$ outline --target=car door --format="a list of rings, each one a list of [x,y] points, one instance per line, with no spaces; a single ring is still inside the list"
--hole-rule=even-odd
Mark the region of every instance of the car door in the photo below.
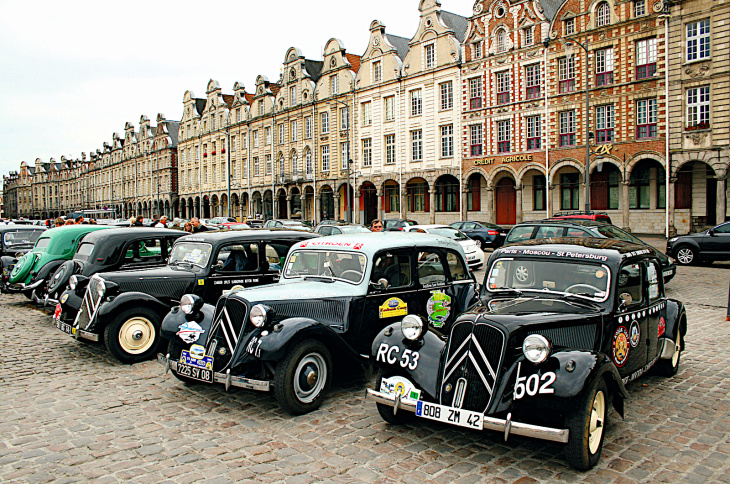
[[[229,290],[235,286],[249,287],[262,284],[259,241],[236,241],[220,246],[217,253],[211,259],[210,274],[206,286],[204,298],[205,302],[214,304],[224,291]]]
[[[647,344],[647,365],[654,362],[658,356],[658,343],[659,337],[663,335],[666,329],[666,300],[664,290],[664,281],[663,277],[658,277],[662,274],[662,270],[660,262],[650,259],[646,261],[646,278],[648,306],[646,311],[647,327],[647,333],[640,337]]]
[[[417,251],[416,266],[417,289],[419,293],[418,302],[420,306],[415,311],[427,320],[429,325],[438,329],[450,325],[459,313],[468,307],[473,294],[474,281],[461,256],[456,251],[431,248],[424,248]]]
[[[717,226],[710,230],[701,238],[700,242],[701,256],[717,260],[721,260],[730,258],[730,223],[726,223]]]
[[[645,265],[639,260],[622,264],[617,278],[616,307],[623,307],[621,311],[616,312],[610,337],[611,343],[610,356],[623,378],[627,378],[634,372],[641,369],[647,364],[648,352],[647,336],[649,332],[647,315],[648,301],[648,292],[644,277]],[[624,305],[620,306],[621,301],[625,301]]]
[[[261,284],[266,284],[275,283],[279,281],[282,268],[288,253],[292,245],[299,241],[279,240],[272,241],[259,241],[263,248],[261,266]]]

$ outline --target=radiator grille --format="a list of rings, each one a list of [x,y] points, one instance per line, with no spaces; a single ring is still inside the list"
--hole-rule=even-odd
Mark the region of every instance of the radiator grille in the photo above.
[[[463,379],[466,383],[466,388],[460,408],[481,412],[485,412],[489,406],[497,386],[505,345],[505,337],[501,330],[491,325],[482,323],[476,324],[469,322],[455,324],[451,332],[442,382],[441,393],[441,404],[452,407],[458,380]]]
[[[535,332],[547,338],[554,347],[568,347],[578,349],[584,349],[591,350],[595,348],[597,326],[593,324],[541,329]]]
[[[94,275],[89,281],[86,291],[82,300],[82,303],[76,318],[75,325],[77,327],[84,330],[88,330],[92,327],[96,313],[103,296],[99,296],[97,291],[101,279]]]
[[[214,323],[211,329],[211,337],[208,343],[207,354],[214,354],[214,371],[219,372],[227,368],[241,336],[246,328],[247,314],[247,306],[244,302],[234,298],[220,298],[216,306],[216,314]],[[225,348],[224,354],[220,353],[220,348]]]
[[[276,311],[277,318],[282,317],[302,317],[315,319],[322,323],[330,325],[343,325],[345,321],[347,310],[347,300],[321,300],[317,301],[305,300],[304,301],[270,302],[266,304]]]

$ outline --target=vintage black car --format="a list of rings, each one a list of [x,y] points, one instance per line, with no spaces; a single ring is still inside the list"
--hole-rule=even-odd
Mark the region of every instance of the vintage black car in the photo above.
[[[317,409],[324,398],[335,368],[344,372],[358,371],[368,360],[370,343],[383,327],[409,313],[420,315],[438,328],[450,323],[457,314],[477,302],[476,281],[468,269],[463,251],[456,241],[435,235],[380,232],[336,235],[298,243],[290,252],[278,284],[232,292],[220,299],[214,308],[195,295],[185,295],[163,322],[162,336],[170,342],[167,355],[158,354],[158,360],[184,382],[201,381],[264,391],[273,390],[281,407],[295,415]]]
[[[454,323],[437,329],[413,313],[385,328],[372,343],[371,358],[380,369],[375,390],[368,390],[368,397],[375,400],[380,414],[387,422],[401,423],[415,416],[479,430],[492,429],[508,435],[515,434],[565,443],[568,464],[583,471],[598,463],[604,439],[604,427],[610,403],[622,417],[627,384],[652,368],[664,376],[676,375],[687,329],[687,317],[683,303],[665,297],[660,260],[645,246],[617,240],[592,238],[530,240],[495,250],[490,259],[478,306],[460,315]]]
[[[109,352],[121,362],[133,363],[154,357],[158,349],[161,321],[173,306],[177,305],[184,294],[192,294],[206,302],[214,302],[227,290],[278,282],[280,269],[290,247],[297,242],[320,236],[308,232],[279,230],[207,231],[178,238],[172,248],[167,266],[158,268],[98,273],[90,278],[79,275],[71,276],[68,287],[82,299],[76,317],[72,324],[60,322],[56,325],[60,330],[76,337],[96,341],[103,340]]]
[[[189,233],[183,231],[144,227],[133,228],[117,228],[93,232],[84,237],[72,259],[62,263],[49,280],[45,297],[46,304],[55,305],[54,321],[57,325],[61,323],[72,324],[81,305],[82,294],[77,294],[77,290],[68,290],[67,286],[71,275],[90,277],[96,273],[119,270],[136,270],[166,265],[173,244],[180,237]]]

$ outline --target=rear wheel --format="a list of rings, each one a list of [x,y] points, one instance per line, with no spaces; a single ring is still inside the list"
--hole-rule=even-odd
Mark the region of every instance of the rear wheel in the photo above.
[[[575,469],[585,471],[595,466],[599,460],[605,435],[605,427],[609,397],[607,387],[603,378],[599,378],[593,382],[590,388],[578,400],[573,410],[567,417],[567,425],[569,432],[569,439],[566,451],[567,461]]]
[[[394,411],[394,407],[386,404],[376,403],[377,409],[381,417],[387,422],[391,424],[398,425],[409,423],[414,419],[415,415],[414,413],[404,410]],[[380,390],[382,381],[385,377],[381,369],[380,371],[379,369],[376,384],[376,390]]]
[[[681,357],[682,345],[682,337],[680,328],[677,328],[677,334],[675,344],[675,350],[671,359],[659,359],[656,364],[656,371],[660,376],[670,377],[674,376],[678,371]]]
[[[160,325],[160,316],[153,311],[136,308],[124,311],[105,328],[104,338],[107,349],[113,356],[123,363],[134,363],[144,361],[151,358],[157,351],[160,340],[159,331]]]
[[[688,246],[682,246],[677,249],[675,254],[675,258],[678,264],[683,265],[688,265],[692,264],[696,262],[696,251],[692,247]]]
[[[331,380],[332,368],[332,361],[329,351],[322,342],[315,340],[305,340],[293,346],[282,360],[277,364],[274,382],[274,389],[277,400],[284,409],[295,415],[307,413],[316,409],[321,405]]]

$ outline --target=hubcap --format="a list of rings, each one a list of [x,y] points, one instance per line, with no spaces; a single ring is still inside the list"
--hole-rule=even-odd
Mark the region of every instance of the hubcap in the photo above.
[[[675,367],[678,365],[680,357],[681,345],[681,336],[678,330],[675,346],[675,350],[674,353],[672,357],[672,366]]]
[[[589,449],[591,454],[595,454],[598,450],[603,432],[603,427],[606,411],[605,400],[605,396],[602,391],[598,391],[595,395],[590,415],[589,430]]]
[[[683,248],[678,251],[677,256],[678,261],[684,264],[689,264],[692,262],[693,258],[693,254],[691,250],[689,249]]]
[[[301,359],[298,364],[294,374],[294,389],[297,399],[304,403],[309,403],[315,400],[321,392],[327,379],[327,369],[325,361],[319,353],[310,353]]]
[[[146,318],[140,316],[136,316],[126,321],[122,326],[119,332],[119,342],[122,349],[129,354],[141,354],[148,350],[153,344],[155,337],[155,328],[151,321]]]
[[[515,276],[520,282],[524,282],[528,279],[529,275],[529,272],[526,266],[520,266],[516,268]]]

